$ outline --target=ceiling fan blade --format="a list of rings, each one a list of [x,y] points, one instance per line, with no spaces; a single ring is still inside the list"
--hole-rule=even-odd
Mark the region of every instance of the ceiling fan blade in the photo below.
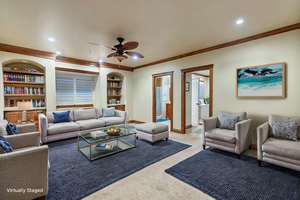
[[[116,53],[112,53],[108,55],[107,58],[109,58],[115,56]]]
[[[131,52],[129,51],[124,53],[130,56],[139,58],[143,58],[145,57],[141,54],[136,52]]]
[[[132,42],[128,42],[123,45],[123,49],[126,50],[132,50],[138,47],[139,43],[134,41],[130,41]]]
[[[94,43],[90,43],[88,44],[99,46],[105,48],[111,49],[112,50],[116,50],[114,48],[103,45]]]

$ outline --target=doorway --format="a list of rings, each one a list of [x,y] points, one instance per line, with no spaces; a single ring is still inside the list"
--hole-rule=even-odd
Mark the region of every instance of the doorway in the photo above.
[[[192,125],[196,126],[200,123],[203,118],[210,117],[212,116],[213,100],[213,65],[207,65],[203,66],[195,67],[181,70],[181,129],[181,133],[185,133],[187,128],[192,128]],[[187,119],[188,121],[191,124],[187,124]],[[187,95],[188,91],[190,93]]]
[[[153,93],[152,105],[153,103],[152,114],[153,122],[156,123],[163,123],[168,125],[169,126],[169,130],[173,131],[173,77],[173,70],[172,72],[168,72],[156,74],[153,74],[152,77],[153,90],[152,95]]]

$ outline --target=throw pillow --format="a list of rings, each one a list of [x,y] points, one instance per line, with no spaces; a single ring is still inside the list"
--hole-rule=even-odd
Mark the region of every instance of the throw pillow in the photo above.
[[[103,108],[102,113],[103,113],[103,117],[115,117],[115,107],[111,107],[109,108]]]
[[[5,136],[9,134],[8,133],[6,129],[8,122],[7,120],[4,120],[0,122],[0,134],[1,136]]]
[[[297,129],[298,123],[296,122],[282,123],[276,122],[278,121],[273,121],[273,132],[272,136],[277,138],[290,140],[297,141]]]
[[[67,112],[53,112],[54,118],[54,123],[70,122],[70,118],[69,115],[70,111],[65,111]]]
[[[239,120],[239,116],[235,116],[231,117],[231,116],[222,115],[221,124],[219,128],[224,129],[235,130],[235,125]]]
[[[0,152],[1,154],[5,153],[9,153],[14,151],[13,150],[11,146],[7,140],[2,136],[0,136]]]
[[[12,123],[8,122],[7,127],[6,125],[6,129],[9,135],[15,135],[19,134],[19,131],[16,125]]]

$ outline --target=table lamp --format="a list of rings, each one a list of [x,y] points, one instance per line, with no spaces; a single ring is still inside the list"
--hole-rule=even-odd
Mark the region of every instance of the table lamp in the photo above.
[[[22,121],[22,123],[27,123],[26,109],[27,110],[31,109],[33,108],[32,103],[33,102],[17,102],[17,106],[18,110],[23,110]]]

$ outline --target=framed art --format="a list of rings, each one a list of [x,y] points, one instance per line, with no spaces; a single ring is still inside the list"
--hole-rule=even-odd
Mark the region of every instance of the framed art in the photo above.
[[[186,91],[188,92],[190,87],[189,86],[189,82],[186,82]]]
[[[236,97],[247,98],[285,98],[285,63],[283,62],[281,63],[276,63],[256,66],[250,67],[241,68],[237,68],[236,73]]]

